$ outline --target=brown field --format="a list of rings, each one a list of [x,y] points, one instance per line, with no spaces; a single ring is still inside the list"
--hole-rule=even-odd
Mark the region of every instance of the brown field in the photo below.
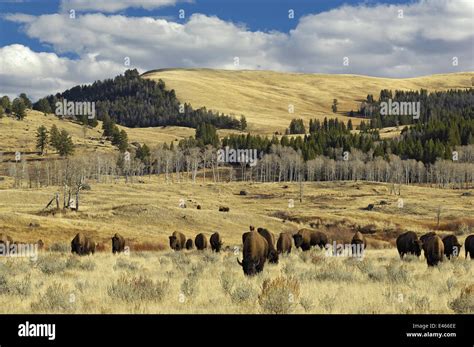
[[[0,304],[3,312],[143,313],[465,313],[474,311],[473,296],[468,286],[473,284],[473,261],[464,259],[464,251],[458,259],[446,261],[436,268],[428,268],[423,256],[401,262],[393,245],[394,237],[403,230],[413,230],[422,233],[436,226],[436,209],[443,206],[439,233],[456,233],[462,241],[474,228],[473,197],[461,197],[461,191],[403,185],[401,192],[405,207],[398,208],[397,202],[400,197],[390,194],[390,186],[385,184],[355,182],[305,183],[303,203],[298,200],[299,186],[294,183],[269,184],[189,182],[166,183],[162,177],[145,177],[143,183],[91,183],[91,190],[83,192],[80,212],[41,212],[55,191],[54,187],[39,189],[10,189],[10,179],[3,180],[0,192],[0,227],[3,232],[22,242],[45,241],[46,248],[34,261],[23,258],[0,258]],[[303,227],[311,227],[310,223],[328,233],[332,239],[348,242],[356,226],[372,228],[376,233],[367,236],[369,247],[361,261],[346,257],[327,257],[323,251],[314,249],[309,252],[294,251],[290,256],[282,257],[278,265],[267,264],[263,273],[247,279],[235,259],[242,254],[234,248],[240,245],[241,235],[251,224],[265,227],[277,234],[283,231],[295,231]],[[229,249],[220,254],[194,251],[172,252],[167,245],[167,236],[174,230],[182,231],[190,238],[201,232],[209,235],[218,230]],[[101,251],[92,256],[78,257],[69,254],[69,241],[79,230],[95,238]],[[122,233],[130,246],[130,253],[113,256],[110,251],[110,237],[116,232]],[[229,213],[217,212],[220,205],[231,207]],[[186,200],[187,209],[178,207],[180,198]],[[376,204],[373,211],[362,210],[370,203]],[[288,208],[288,199],[294,199],[294,208]],[[248,196],[239,195],[240,190],[247,190]]]

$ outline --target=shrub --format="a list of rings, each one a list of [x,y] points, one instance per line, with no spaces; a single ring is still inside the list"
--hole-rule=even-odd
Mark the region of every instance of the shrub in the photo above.
[[[252,302],[256,299],[257,295],[257,292],[249,285],[241,284],[243,285],[241,285],[237,287],[230,293],[231,301],[236,304],[242,304],[250,302]]]
[[[457,229],[455,232],[456,235],[459,236],[466,235],[470,233],[470,228],[466,223],[462,223]]]
[[[140,270],[140,266],[137,262],[131,261],[127,259],[122,258],[118,258],[116,261],[116,263],[113,268],[117,271],[118,270],[125,270],[134,272]]]
[[[48,287],[43,295],[42,294],[37,302],[33,302],[31,305],[32,310],[36,312],[54,312],[69,313],[74,311],[74,303],[71,299],[71,294],[68,290],[66,286],[58,283],[54,283]]]
[[[399,263],[400,262],[391,261],[390,264],[386,266],[387,272],[387,277],[389,281],[396,283],[405,283],[410,282],[411,277],[409,272],[404,265]]]
[[[63,272],[67,267],[67,262],[62,259],[58,259],[58,257],[53,255],[47,255],[49,256],[39,257],[36,264],[39,269],[45,274],[50,275],[57,274]]]
[[[185,295],[187,297],[193,297],[197,295],[198,291],[198,285],[197,287],[198,280],[198,276],[194,275],[194,273],[190,273],[184,280],[181,285],[180,290],[181,288],[181,293]]]
[[[314,305],[312,301],[309,297],[302,297],[300,300],[300,304],[303,308],[306,311],[304,312],[309,312],[313,309]]]
[[[292,277],[278,277],[272,280],[266,279],[263,283],[261,292],[258,297],[258,301],[261,308],[264,313],[281,314],[285,314],[293,312],[296,306],[296,303],[299,297],[300,291],[300,285],[297,279]]]
[[[129,302],[139,301],[137,302],[146,301],[162,301],[166,294],[166,292],[169,286],[169,282],[165,281],[158,281],[156,282],[143,276],[133,277],[122,276],[108,288],[108,295],[112,297],[120,299]]]
[[[71,251],[71,247],[70,244],[64,243],[54,243],[47,249],[52,252],[68,253]]]
[[[474,312],[474,284],[471,284],[462,289],[459,296],[449,303],[449,307],[456,313],[470,313]]]
[[[221,273],[220,278],[219,278],[221,286],[224,292],[229,295],[232,293],[232,289],[234,288],[236,280],[235,279],[232,272],[231,272],[226,271]]]

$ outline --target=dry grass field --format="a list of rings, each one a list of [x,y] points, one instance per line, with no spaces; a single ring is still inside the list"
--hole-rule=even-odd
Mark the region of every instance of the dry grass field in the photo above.
[[[474,309],[473,261],[463,259],[465,255],[434,268],[428,268],[424,257],[400,260],[393,244],[395,235],[403,230],[414,230],[421,234],[436,226],[436,209],[442,205],[440,233],[455,232],[462,241],[473,228],[473,197],[461,197],[461,191],[402,186],[403,208],[397,208],[399,196],[390,195],[390,185],[358,182],[305,183],[303,203],[298,200],[299,184],[208,183],[203,181],[166,183],[163,177],[145,177],[143,183],[91,183],[91,190],[83,192],[80,212],[40,212],[54,192],[55,188],[11,190],[9,178],[3,181],[0,192],[0,227],[3,232],[22,242],[45,241],[46,250],[40,251],[37,259],[2,257],[0,261],[0,304],[4,313],[48,312],[73,313],[472,313]],[[252,278],[246,278],[236,260],[241,254],[235,247],[240,246],[241,235],[251,224],[265,227],[276,234],[313,226],[327,232],[332,240],[348,242],[356,226],[374,228],[375,234],[367,235],[369,247],[362,260],[346,257],[330,257],[317,248],[307,252],[295,251],[288,256],[281,257],[278,265],[267,264],[263,272]],[[182,231],[187,237],[219,231],[227,248],[221,253],[190,251],[176,252],[169,250],[167,237],[174,230]],[[100,251],[94,255],[81,257],[70,254],[70,240],[79,231],[93,237],[99,244]],[[131,248],[127,254],[111,255],[110,237],[116,232],[122,233]],[[229,213],[217,212],[220,205],[231,207]],[[373,211],[362,210],[370,203],[376,204]],[[179,199],[185,199],[187,208],[179,208]],[[294,208],[288,208],[288,199],[294,199]],[[248,195],[238,195],[244,189]]]
[[[279,264],[267,264],[263,272],[253,277],[245,277],[236,261],[237,256],[231,250],[217,254],[210,251],[195,251],[132,252],[115,256],[109,253],[80,257],[60,252],[42,252],[36,261],[16,258],[0,259],[0,303],[3,313],[182,313],[188,314],[201,313],[326,313],[359,313],[363,314],[384,313],[473,313],[474,307],[473,261],[458,259],[446,261],[436,268],[427,268],[424,259],[410,258],[402,262],[394,250],[369,250],[362,260],[326,257],[322,251],[314,249],[308,252],[297,251],[281,258]]]
[[[239,117],[244,113],[249,124],[249,132],[263,134],[271,134],[276,131],[283,132],[293,118],[304,118],[306,125],[311,118],[335,117],[331,110],[333,99],[337,99],[339,103],[337,117],[345,122],[350,118],[345,115],[351,110],[356,111],[368,94],[373,94],[377,99],[381,89],[418,90],[423,88],[429,91],[465,88],[472,87],[473,72],[434,75],[414,78],[398,79],[372,77],[356,75],[281,73],[269,71],[194,69],[166,69],[147,72],[142,77],[156,80],[161,79],[165,81],[167,88],[175,89],[177,97],[184,102],[189,102],[195,108],[205,106],[210,109]],[[288,113],[289,104],[294,105],[294,113]],[[358,125],[361,119],[355,117],[352,124]]]
[[[401,196],[390,194],[391,185],[361,182],[334,182],[304,183],[304,201],[299,203],[299,185],[295,183],[219,183],[203,182],[200,176],[195,183],[183,182],[166,183],[164,177],[142,177],[144,183],[125,183],[123,178],[116,182],[98,184],[91,182],[91,191],[82,191],[80,212],[41,212],[58,188],[52,187],[37,189],[11,189],[11,180],[7,179],[0,184],[0,223],[2,230],[17,240],[29,242],[42,238],[46,245],[57,242],[69,242],[76,233],[80,231],[90,234],[99,242],[106,242],[117,231],[133,242],[148,242],[167,247],[167,236],[177,229],[189,236],[202,232],[209,234],[219,230],[227,246],[240,243],[242,233],[247,230],[249,225],[263,226],[276,233],[291,231],[321,223],[323,228],[330,228],[329,233],[335,232],[343,227],[372,226],[377,233],[367,236],[379,241],[377,247],[388,247],[396,229],[413,230],[420,233],[436,227],[436,211],[441,206],[440,232],[455,232],[464,226],[474,228],[474,197],[461,195],[463,191],[415,186],[401,186]],[[218,211],[219,206],[228,206],[231,212],[225,213]],[[188,208],[179,208],[180,199],[184,199]],[[363,210],[369,204],[376,205],[372,211]],[[288,208],[290,199],[294,199],[294,208]],[[241,190],[246,190],[247,196],[238,195]],[[399,199],[403,199],[403,208],[398,207]],[[195,208],[199,204],[202,210]]]
[[[0,154],[3,152],[14,152],[19,151],[23,153],[36,151],[36,139],[35,135],[39,126],[43,125],[49,130],[54,123],[58,128],[67,130],[71,137],[75,145],[75,153],[109,152],[117,149],[108,141],[103,141],[102,136],[102,123],[100,120],[97,127],[93,128],[88,127],[86,131],[79,123],[66,119],[62,120],[51,114],[45,116],[43,113],[33,110],[27,110],[27,116],[21,121],[17,120],[12,117],[6,117],[0,118]],[[122,126],[117,126],[121,129],[123,129],[128,133],[129,143],[138,142],[142,144],[144,143],[151,147],[164,143],[176,142],[182,139],[195,135],[195,129],[175,126],[142,128],[130,128]],[[231,133],[241,133],[235,130],[221,129],[218,132],[219,136],[225,136]],[[44,157],[58,157],[53,153],[49,153]],[[33,158],[38,157],[32,154],[26,157]]]

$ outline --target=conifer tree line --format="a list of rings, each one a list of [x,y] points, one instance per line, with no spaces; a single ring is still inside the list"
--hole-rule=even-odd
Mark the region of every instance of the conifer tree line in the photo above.
[[[156,81],[141,78],[137,70],[126,70],[124,74],[114,78],[101,81],[96,81],[90,85],[78,85],[62,93],[51,95],[41,99],[33,105],[33,109],[48,113],[54,113],[56,102],[62,100],[82,102],[86,101],[95,102],[97,118],[102,121],[108,115],[115,123],[129,127],[180,126],[196,128],[199,124],[206,123],[211,124],[218,128],[241,129],[246,127],[245,117],[238,120],[233,117],[215,112],[202,108],[195,110],[187,103],[181,104],[177,98],[174,90],[166,90],[165,84],[162,80]]]

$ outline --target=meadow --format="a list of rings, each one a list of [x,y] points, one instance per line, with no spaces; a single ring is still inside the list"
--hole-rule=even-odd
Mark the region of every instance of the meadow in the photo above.
[[[368,250],[362,261],[352,258],[328,257],[317,248],[307,252],[297,251],[280,258],[279,265],[267,264],[263,272],[253,277],[245,277],[236,261],[238,255],[231,251],[225,251],[218,254],[209,251],[191,251],[133,252],[117,255],[102,253],[81,257],[68,254],[66,246],[64,252],[60,250],[41,252],[37,261],[16,258],[0,259],[0,303],[3,313],[146,313],[222,313],[226,314],[261,313],[275,314],[286,313],[354,313],[358,314],[397,313],[405,314],[424,313],[474,313],[473,262],[462,258],[446,261],[438,267],[428,269],[423,258],[409,257],[401,262],[395,250]]]
[[[166,182],[164,177],[143,177],[143,183],[125,183],[123,179],[106,183],[91,183],[91,190],[83,192],[80,212],[43,210],[44,206],[55,191],[54,187],[35,189],[11,189],[8,177],[0,184],[0,223],[2,232],[21,242],[35,242],[41,238],[46,244],[36,260],[14,257],[0,257],[0,304],[4,313],[316,313],[473,313],[474,309],[473,261],[464,259],[464,255],[429,269],[424,258],[409,257],[401,262],[394,246],[395,236],[406,230],[413,230],[420,234],[435,228],[442,234],[455,233],[462,242],[473,229],[473,199],[462,195],[461,191],[418,186],[401,186],[401,196],[391,194],[391,185],[366,182],[338,182],[304,183],[303,201],[299,202],[299,185],[295,183],[211,183],[198,177],[198,181]],[[279,265],[266,264],[264,271],[254,277],[246,277],[237,262],[242,256],[240,249],[242,233],[248,230],[249,225],[266,227],[277,235],[284,231],[294,232],[301,228],[313,228],[325,231],[333,241],[349,242],[356,228],[364,228],[369,245],[362,260],[346,257],[330,257],[317,248],[305,253],[295,249],[289,256],[281,256]],[[201,231],[208,236],[217,230],[224,240],[224,251],[217,254],[207,250],[174,252],[168,248],[168,237],[175,229],[192,238]],[[95,255],[81,257],[70,254],[70,241],[78,231],[93,237],[99,245]],[[127,239],[129,251],[118,255],[112,255],[110,238],[117,231]],[[436,218],[438,205],[443,207],[439,227]],[[230,206],[229,213],[218,212],[218,206]],[[376,204],[372,212],[364,209],[370,202]],[[397,207],[399,198],[404,198],[404,208]],[[186,202],[186,209],[179,206],[181,198]],[[293,199],[294,207],[289,207],[288,200]]]

